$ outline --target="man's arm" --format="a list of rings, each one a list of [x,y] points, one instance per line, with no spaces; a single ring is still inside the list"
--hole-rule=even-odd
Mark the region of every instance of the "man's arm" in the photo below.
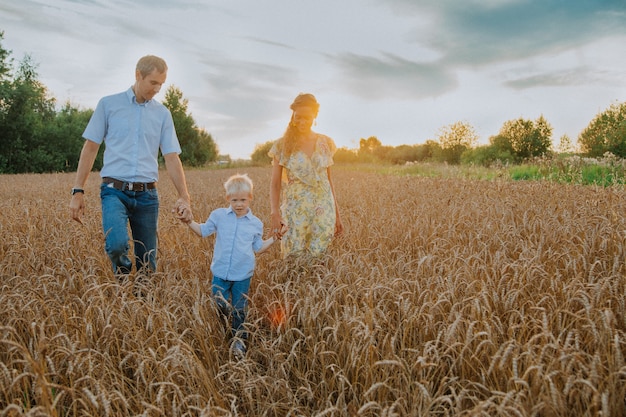
[[[172,211],[185,223],[189,223],[193,218],[191,207],[191,201],[187,186],[185,175],[181,161],[177,153],[169,153],[164,156],[167,171],[177,191],[179,197]]]
[[[84,189],[87,179],[92,168],[99,149],[99,144],[90,140],[85,140],[80,156],[75,179],[73,188]],[[70,212],[72,219],[81,223],[84,212],[85,205],[84,202],[84,193],[79,192],[72,196],[70,204]]]

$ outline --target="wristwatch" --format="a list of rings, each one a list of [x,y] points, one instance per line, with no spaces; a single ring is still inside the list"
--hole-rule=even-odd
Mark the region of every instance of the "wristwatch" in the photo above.
[[[83,194],[85,193],[84,189],[78,188],[72,188],[71,190],[71,194],[73,195],[77,193],[83,193]]]

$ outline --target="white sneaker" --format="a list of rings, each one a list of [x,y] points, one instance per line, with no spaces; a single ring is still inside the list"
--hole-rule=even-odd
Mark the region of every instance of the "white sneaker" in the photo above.
[[[233,355],[237,360],[241,360],[245,357],[246,351],[246,347],[244,343],[241,339],[237,339],[232,343],[231,348],[231,352]]]

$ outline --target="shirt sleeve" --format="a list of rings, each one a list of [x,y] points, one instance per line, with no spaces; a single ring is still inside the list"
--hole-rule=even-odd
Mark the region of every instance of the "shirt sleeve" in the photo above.
[[[181,154],[181,149],[180,144],[178,140],[171,113],[166,107],[164,107],[165,113],[163,124],[161,132],[160,146],[162,154],[165,155],[170,153],[174,153]]]
[[[200,225],[200,228],[202,237],[207,237],[216,232],[217,228],[217,212],[213,211],[210,215],[206,222]]]
[[[255,225],[255,231],[252,244],[253,251],[256,253],[260,250],[263,244],[263,226],[262,221],[258,220]]]
[[[106,136],[107,128],[106,119],[104,99],[100,99],[93,114],[92,115],[84,132],[83,133],[83,138],[90,140],[96,143],[101,144]]]

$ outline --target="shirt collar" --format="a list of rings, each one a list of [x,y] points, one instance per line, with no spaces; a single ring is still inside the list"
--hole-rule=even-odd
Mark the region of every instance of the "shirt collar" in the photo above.
[[[132,104],[141,105],[146,105],[151,102],[152,102],[153,99],[151,99],[143,103],[138,103],[136,99],[136,96],[131,86],[126,92],[126,94],[129,100]]]

